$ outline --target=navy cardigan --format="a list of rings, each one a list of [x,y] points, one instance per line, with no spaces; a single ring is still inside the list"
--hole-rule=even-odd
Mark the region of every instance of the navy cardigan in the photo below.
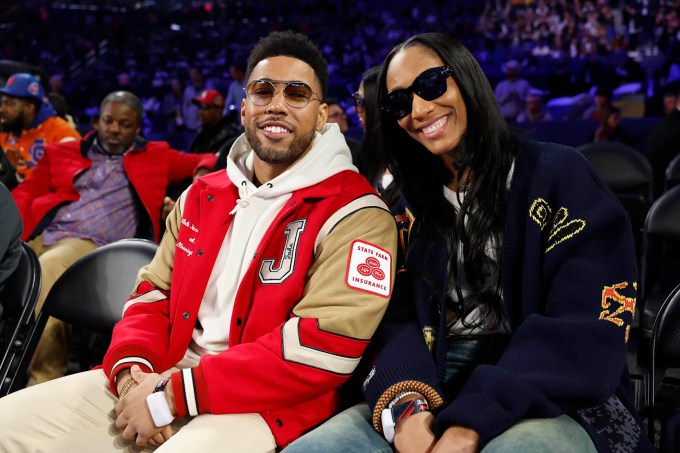
[[[409,213],[406,265],[398,275],[389,309],[374,339],[378,359],[364,383],[365,398],[373,410],[373,426],[381,432],[380,411],[401,391],[418,390],[426,396],[435,414],[435,431],[438,436],[453,424],[471,428],[480,434],[480,448],[522,419],[570,415],[587,430],[599,451],[652,451],[631,401],[625,348],[635,306],[637,270],[630,223],[622,206],[581,155],[565,146],[534,142],[521,142],[510,187],[508,210],[503,241],[501,272],[503,299],[512,331],[510,342],[495,365],[477,365],[458,396],[446,402],[440,386],[446,371],[447,334],[445,313],[448,257],[444,238],[420,235],[418,213]]]

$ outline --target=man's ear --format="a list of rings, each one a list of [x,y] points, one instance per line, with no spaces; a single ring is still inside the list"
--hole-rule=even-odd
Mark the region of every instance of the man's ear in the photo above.
[[[325,125],[327,121],[328,115],[328,105],[325,103],[321,103],[319,108],[316,126],[316,131],[321,131]]]
[[[242,100],[240,112],[241,120],[241,125],[245,125],[245,106],[246,100],[244,97]]]

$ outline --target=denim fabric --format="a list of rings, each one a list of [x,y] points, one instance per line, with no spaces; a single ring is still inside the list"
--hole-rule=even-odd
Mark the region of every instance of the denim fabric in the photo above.
[[[529,419],[521,421],[489,442],[482,451],[482,453],[513,453],[517,452],[548,453],[596,453],[597,451],[591,439],[583,427],[567,415],[563,415],[552,419]]]
[[[392,453],[392,448],[385,440],[382,435],[378,434],[372,427],[370,410],[365,403],[360,403],[347,409],[331,418],[320,426],[299,438],[284,449],[282,453],[384,453]]]
[[[334,416],[318,427],[299,438],[282,451],[282,453],[351,453],[392,453],[392,447],[372,428],[370,411],[366,403],[360,403]],[[521,421],[488,443],[482,451],[484,453],[536,452],[565,453],[570,452],[588,453],[597,451],[587,432],[575,420],[564,415],[553,419],[530,419]],[[450,339],[447,354],[447,368],[444,385],[448,398],[458,393],[476,365],[482,363],[494,363],[508,341],[506,336],[489,335]]]

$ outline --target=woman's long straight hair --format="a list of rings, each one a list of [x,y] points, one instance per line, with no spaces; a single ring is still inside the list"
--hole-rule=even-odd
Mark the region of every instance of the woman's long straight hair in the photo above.
[[[460,316],[464,317],[472,308],[463,296],[458,276],[459,265],[462,260],[468,281],[472,287],[478,301],[495,312],[497,320],[501,319],[502,305],[500,298],[500,268],[503,233],[507,210],[508,197],[507,178],[517,150],[516,140],[499,111],[492,88],[474,56],[461,44],[447,35],[436,33],[427,33],[414,36],[393,49],[383,64],[378,83],[378,100],[387,95],[386,74],[392,58],[403,49],[418,46],[426,48],[437,54],[452,71],[452,76],[460,91],[467,110],[467,127],[457,147],[453,175],[444,165],[442,160],[410,137],[393,118],[381,115],[379,128],[384,155],[388,158],[388,167],[394,175],[404,194],[422,221],[424,232],[439,232],[447,242],[450,270],[453,274],[458,301],[462,306]],[[445,198],[443,188],[455,179],[458,193],[465,192],[459,213]],[[495,249],[492,256],[496,257],[489,276],[489,247]],[[462,257],[458,251],[462,243]],[[470,178],[461,177],[470,174]]]

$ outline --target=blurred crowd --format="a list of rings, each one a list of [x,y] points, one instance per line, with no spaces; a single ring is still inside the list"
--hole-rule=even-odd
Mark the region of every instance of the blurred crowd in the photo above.
[[[680,0],[540,0],[434,1],[425,3],[407,0],[373,2],[341,0],[322,2],[303,0],[293,6],[257,0],[225,1],[99,1],[32,1],[6,9],[1,30],[0,58],[27,62],[41,67],[54,79],[50,91],[62,94],[77,123],[85,127],[104,95],[118,88],[132,91],[142,97],[147,115],[145,132],[173,134],[182,129],[196,131],[198,121],[181,117],[181,104],[204,88],[216,89],[227,97],[225,112],[236,122],[240,99],[226,92],[242,93],[242,72],[247,54],[257,38],[274,30],[293,29],[307,34],[324,49],[331,75],[329,93],[347,112],[351,129],[359,133],[358,117],[354,114],[351,99],[365,70],[381,62],[392,46],[415,33],[432,30],[444,31],[463,41],[475,54],[494,87],[506,77],[505,65],[513,60],[536,93],[542,93],[541,103],[558,97],[587,95],[591,101],[597,86],[611,91],[624,84],[636,83],[633,89],[645,97],[647,117],[661,115],[661,95],[666,85],[680,78],[678,35]],[[553,120],[564,118],[552,111]]]

